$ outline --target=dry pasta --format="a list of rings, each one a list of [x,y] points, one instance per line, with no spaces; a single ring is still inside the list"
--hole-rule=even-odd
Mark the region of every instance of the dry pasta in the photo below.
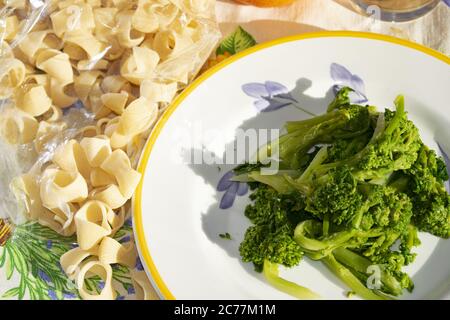
[[[27,113],[22,111],[17,108],[7,107],[2,110],[2,116],[0,119],[1,133],[4,138],[10,143],[15,144],[23,144],[31,142],[35,139],[36,135],[39,125],[37,120],[32,116]]]
[[[49,96],[48,96],[44,86],[35,84],[37,85],[28,85],[21,88],[16,91],[16,101],[17,107],[30,115],[34,117],[42,115],[50,109],[52,105],[52,101]]]
[[[154,300],[158,299],[158,296],[154,289],[150,283],[144,271],[139,271],[133,270],[132,273],[132,278],[134,286],[136,293],[137,299],[144,300]]]
[[[90,250],[102,240],[106,236],[110,235],[112,230],[108,220],[108,212],[112,209],[102,202],[93,200],[95,201],[87,201],[77,212],[75,216],[75,223],[77,231],[77,240],[81,249],[86,250]]]
[[[0,69],[0,98],[8,98],[12,91],[14,89],[21,85],[25,78],[26,74],[26,69],[25,64],[21,61],[17,59],[13,58],[4,58],[0,60],[1,64]]]
[[[98,251],[98,246],[90,250],[84,250],[79,247],[77,247],[62,255],[60,261],[61,266],[68,277],[73,280],[78,272],[80,268],[80,264],[87,258],[93,255],[96,255]]]
[[[89,261],[82,263],[76,277],[76,281],[80,295],[83,299],[98,300],[114,300],[116,296],[115,291],[112,286],[112,269],[109,264],[105,264],[97,260],[89,260]],[[102,279],[105,284],[103,288],[99,294],[92,293],[88,291],[85,287],[85,279],[88,275],[88,273],[92,276],[98,275]]]
[[[131,243],[126,246],[121,244],[116,240],[110,237],[105,237],[102,241],[99,246],[98,253],[99,261],[105,264],[112,264],[119,263],[126,266],[131,267],[135,266],[137,255],[133,244]]]
[[[11,184],[17,197],[22,199],[26,218],[40,223],[65,236],[76,235],[79,246],[61,256],[61,265],[68,278],[76,283],[81,297],[85,299],[115,299],[116,293],[112,279],[112,265],[117,263],[133,268],[136,262],[137,253],[133,243],[125,245],[112,238],[123,225],[129,208],[130,200],[142,176],[134,169],[146,139],[158,117],[180,89],[199,69],[218,39],[215,28],[209,37],[205,36],[205,25],[212,15],[211,0],[182,1],[170,0],[50,0],[42,7],[30,8],[34,3],[23,0],[10,0],[7,4],[10,15],[0,22],[0,99],[2,103],[0,122],[0,135],[12,144],[30,144],[36,153],[46,153],[46,162],[36,164],[30,171],[14,179]],[[64,118],[65,109],[80,103],[95,116],[96,123],[76,129],[76,135],[63,136],[69,127]],[[152,299],[158,298],[144,272],[132,272],[137,298]],[[96,274],[106,283],[99,294],[89,291],[84,284],[86,279]],[[24,14],[29,11],[41,19],[24,21]],[[50,146],[57,137],[65,139],[55,148]]]

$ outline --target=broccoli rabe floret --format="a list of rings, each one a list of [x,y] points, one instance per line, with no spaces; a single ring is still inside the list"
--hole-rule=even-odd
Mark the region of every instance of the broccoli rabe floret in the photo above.
[[[421,242],[418,236],[418,231],[417,227],[411,224],[408,227],[406,232],[402,235],[401,239],[401,243],[399,247],[399,249],[404,258],[404,261],[405,265],[409,265],[411,263],[415,260],[417,254],[412,252],[413,248],[418,246],[422,243]]]
[[[436,155],[435,150],[430,150],[425,144],[421,144],[416,161],[412,165],[408,170],[405,170],[406,175],[411,179],[411,191],[424,199],[426,199],[429,194],[434,193],[438,193],[445,190],[443,182],[447,181],[449,177],[447,173],[444,161]]]
[[[400,96],[395,100],[396,107],[396,111],[386,110],[384,114],[384,121],[379,121],[378,128],[376,128],[372,139],[364,149],[356,155],[348,160],[355,164],[355,176],[362,180],[374,179],[379,178],[398,170],[409,169],[416,160],[418,151],[421,143],[418,131],[412,121],[408,120],[404,107],[404,98]]]
[[[356,181],[348,168],[345,166],[331,170],[326,176],[320,178],[315,185],[314,190],[309,196],[307,201],[308,205],[307,210],[315,214],[318,218],[323,219],[325,215],[329,215],[331,222],[338,225],[351,221],[363,203],[363,196],[358,190]]]
[[[394,189],[387,187],[382,187],[383,191],[383,197],[381,202],[377,206],[370,208],[370,214],[374,216],[374,225],[378,227],[388,228],[401,234],[406,231],[411,219],[412,213],[412,204],[409,197],[405,194],[396,192]]]
[[[338,167],[347,166],[351,170],[354,177],[360,181],[364,181],[384,179],[396,171],[409,169],[416,160],[418,151],[421,145],[418,130],[411,121],[407,119],[406,113],[404,110],[404,104],[403,97],[399,96],[396,100],[396,111],[391,111],[387,110],[385,114],[380,114],[378,123],[369,142],[357,153],[349,157],[333,162],[325,161],[308,170],[313,171],[313,175],[319,177]],[[335,150],[333,157],[336,157]],[[333,146],[329,149],[333,150]]]
[[[297,160],[315,145],[317,144],[334,142],[337,139],[351,138],[359,135],[365,132],[369,129],[371,121],[370,113],[368,108],[364,106],[354,105],[346,105],[325,114],[307,120],[291,122],[287,122],[285,126],[288,133],[260,149],[257,156],[260,161],[264,161],[268,157],[277,154],[280,159],[282,164],[289,166],[293,169],[298,169],[300,165]]]
[[[407,189],[412,200],[414,209],[413,222],[419,229],[443,238],[450,238],[450,196],[447,192],[444,185],[444,181],[448,180],[445,164],[442,159],[438,158],[435,152],[422,144],[416,162],[407,170],[405,170],[406,179],[408,179]]]
[[[343,87],[342,89],[338,91],[335,97],[330,103],[327,108],[327,112],[330,112],[336,109],[339,109],[346,106],[350,105],[350,102],[349,93],[354,91],[354,90],[348,87]]]
[[[309,259],[321,261],[359,296],[369,299],[385,299],[402,294],[405,289],[411,291],[414,285],[410,277],[403,271],[403,267],[413,262],[416,255],[412,249],[419,245],[418,230],[425,231],[443,238],[450,238],[450,196],[443,185],[448,179],[445,163],[421,141],[417,127],[407,118],[402,95],[395,100],[396,110],[377,113],[372,107],[352,105],[347,97],[351,89],[344,87],[330,105],[326,114],[306,120],[286,123],[287,133],[274,142],[263,147],[258,154],[279,155],[281,169],[275,175],[263,175],[259,165],[245,165],[236,169],[234,179],[250,183],[256,190],[250,197],[253,203],[247,207],[245,214],[254,225],[248,229],[240,248],[241,255],[244,261],[253,262],[259,271],[264,267],[265,271],[276,271],[276,265],[295,266],[305,254]],[[268,275],[274,285],[295,296],[304,290],[284,281],[275,272]],[[373,288],[367,283],[371,278],[371,270],[379,270],[380,282],[378,287]]]
[[[421,143],[417,128],[407,117],[404,107],[404,100],[401,95],[395,100],[396,111],[386,110],[385,114],[380,114],[377,125],[369,142],[358,152],[354,155],[331,163],[327,163],[317,168],[317,172],[324,172],[338,166],[346,165],[351,168],[354,175],[358,180],[363,181],[384,178],[395,171],[409,169],[416,160]]]
[[[419,230],[428,232],[432,234],[446,239],[450,237],[450,196],[445,192],[438,193],[429,194],[429,199],[425,201],[417,200],[419,201],[414,201],[414,211],[413,222],[419,229]]]
[[[253,262],[257,271],[262,271],[262,267],[264,260],[266,260],[289,267],[297,265],[300,261],[303,255],[302,251],[296,243],[292,240],[291,229],[285,225],[274,232],[267,226],[256,225],[250,227],[246,232],[244,240],[240,246],[240,253],[244,262]]]
[[[244,262],[253,262],[256,269],[260,271],[265,260],[290,267],[297,265],[300,261],[303,255],[302,250],[293,239],[293,231],[296,224],[302,217],[303,209],[301,195],[295,196],[280,196],[274,189],[265,186],[261,186],[249,197],[255,202],[246,208],[245,214],[254,225],[249,228],[246,232],[244,240],[241,244],[239,250]]]
[[[381,254],[371,257],[371,261],[373,265],[379,266],[385,274],[390,276],[397,281],[399,288],[406,289],[410,292],[414,289],[414,284],[410,277],[406,273],[401,270],[407,264],[404,256],[401,252],[393,251],[387,251]],[[402,292],[394,292],[396,291],[390,293],[396,295]]]
[[[363,149],[369,142],[373,132],[369,130],[366,134],[363,134],[352,138],[346,139],[339,139],[334,142],[329,149],[328,154],[327,162],[331,163],[341,161],[349,158],[355,155]]]

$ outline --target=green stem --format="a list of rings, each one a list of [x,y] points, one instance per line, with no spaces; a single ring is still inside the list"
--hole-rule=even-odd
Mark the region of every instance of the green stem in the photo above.
[[[364,299],[373,300],[384,300],[388,298],[378,295],[373,291],[364,286],[358,278],[348,269],[341,264],[334,258],[332,253],[321,260],[328,268],[331,271],[338,277],[352,290],[358,295]]]
[[[303,183],[307,181],[311,175],[315,168],[317,166],[321,164],[327,159],[328,155],[328,148],[324,145],[317,153],[307,168],[302,174],[296,181],[299,183]]]
[[[307,220],[298,224],[294,232],[294,241],[301,246],[304,250],[309,252],[312,259],[320,259],[329,254],[335,249],[343,245],[356,235],[357,231],[355,230],[343,231],[335,233],[320,240],[313,238],[317,234],[322,231],[323,228],[321,223],[314,220]]]
[[[305,300],[309,300],[320,299],[320,296],[309,289],[284,279],[279,276],[278,265],[267,260],[264,261],[263,273],[267,281],[273,286],[279,290],[299,299]]]
[[[352,269],[360,273],[367,275],[369,267],[374,264],[368,259],[350,250],[343,248],[339,248],[335,250],[334,249],[333,253],[336,259],[347,267]],[[381,278],[380,280],[389,292],[394,295],[400,295],[403,291],[401,285],[395,277],[381,269]]]
[[[309,119],[297,121],[290,121],[286,122],[285,127],[288,133],[290,133],[301,130],[302,131],[305,129],[309,129],[314,126],[335,118],[339,113],[340,115],[339,111],[333,111],[333,112],[320,115],[319,116],[313,115],[314,117]]]
[[[249,176],[253,181],[257,181],[270,186],[276,190],[278,192],[282,194],[287,194],[292,192],[296,189],[289,183],[285,177],[286,176],[272,175],[264,175],[259,172],[260,171],[250,172]]]

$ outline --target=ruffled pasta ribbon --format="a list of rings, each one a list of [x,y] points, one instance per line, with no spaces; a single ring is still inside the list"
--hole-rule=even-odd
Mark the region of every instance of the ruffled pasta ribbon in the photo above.
[[[126,153],[120,149],[114,151],[100,166],[100,170],[97,174],[106,176],[113,177],[115,183],[104,186],[93,191],[90,198],[102,201],[108,204],[111,208],[115,209],[121,207],[132,195],[140,180],[140,173],[131,168],[131,163]],[[101,183],[104,185],[107,183]]]
[[[144,79],[152,79],[154,76],[154,71],[159,62],[159,56],[157,52],[148,48],[144,47],[134,47],[129,57],[125,59],[121,67],[120,71],[122,76],[126,79],[132,83],[136,85],[140,85]]]
[[[73,84],[69,84],[63,85],[56,79],[44,74],[39,74],[35,75],[27,75],[24,86],[16,91],[16,103],[18,107],[27,111],[28,103],[24,102],[20,103],[24,94],[30,95],[28,101],[32,101],[32,105],[42,106],[39,108],[43,109],[49,104],[51,108],[53,105],[59,108],[65,108],[70,106],[77,101],[77,98],[74,91]],[[39,87],[39,95],[31,90],[36,91]],[[48,100],[50,104],[44,102]]]
[[[116,123],[111,122],[105,129],[105,134],[110,136],[111,140],[111,145],[113,149],[123,148],[136,136],[144,132],[152,126],[156,120],[158,115],[158,105],[144,97],[140,97],[129,104]]]
[[[19,20],[17,16],[13,15],[14,16],[9,16],[5,18],[3,18],[3,22],[1,26],[0,27],[0,33],[2,36],[3,40],[8,41],[10,41],[14,39],[14,38],[17,34],[19,30],[20,24]]]
[[[133,270],[131,274],[133,285],[135,289],[136,294],[136,298],[139,300],[159,300],[159,297],[155,290],[151,284],[145,272],[141,271]]]
[[[44,86],[36,84],[28,85],[17,90],[16,93],[16,99],[17,107],[32,116],[35,117],[42,115],[50,109],[52,105],[52,101],[47,94]]]
[[[132,19],[134,14],[134,10],[125,10],[118,13],[116,17],[117,29],[117,38],[119,43],[122,47],[129,48],[137,47],[143,42],[145,38],[145,34],[133,28],[132,23]]]
[[[84,299],[95,300],[113,300],[116,298],[116,294],[112,284],[112,269],[110,265],[106,264],[94,259],[95,260],[89,260],[82,264],[76,278],[76,282],[80,296]],[[98,276],[104,281],[104,286],[100,293],[100,294],[91,293],[86,289],[84,280],[88,277],[88,273],[91,276]]]
[[[113,290],[112,275],[112,270],[110,265],[118,263],[129,267],[133,267],[136,261],[136,252],[134,246],[131,242],[126,246],[120,243],[116,240],[106,236],[98,245],[88,250],[84,250],[80,247],[75,248],[67,252],[61,256],[60,261],[62,267],[64,271],[70,279],[75,280],[80,291],[80,295],[84,298],[97,299],[115,299],[115,291]],[[105,283],[105,285],[100,294],[93,294],[88,292],[84,286],[84,281],[87,277],[87,271],[91,271],[92,274],[99,275]]]
[[[43,30],[41,31],[34,31],[27,33],[18,45],[18,47],[23,55],[26,57],[28,63],[32,64],[36,64],[38,56],[41,51],[52,50],[58,51],[62,46],[62,41],[50,30]]]
[[[93,8],[89,5],[81,2],[75,3],[75,1],[71,4],[67,3],[69,1],[66,1],[66,5],[64,8],[51,14],[50,17],[52,23],[53,29],[55,33],[58,37],[63,38],[65,34],[70,34],[74,32],[83,31],[92,31],[95,27],[95,23],[94,19]]]
[[[49,168],[44,171],[40,186],[40,194],[42,203],[45,208],[49,210],[46,213],[47,218],[52,218],[57,221],[62,225],[62,230],[68,229],[72,228],[74,213],[76,210],[78,204],[87,198],[88,192],[88,188],[86,182],[80,173],[72,171],[72,172],[54,168]]]
[[[212,1],[206,0],[179,1],[175,0],[50,0],[45,3],[45,14],[32,25],[23,20],[24,13],[32,11],[33,2],[22,0],[9,0],[6,5],[11,14],[3,19],[0,28],[0,99],[4,102],[0,119],[0,134],[11,144],[31,144],[37,153],[54,153],[50,162],[36,164],[30,172],[13,180],[11,186],[24,208],[25,215],[65,236],[76,234],[80,247],[70,251],[61,258],[61,263],[68,276],[77,283],[81,297],[88,299],[114,299],[111,264],[118,263],[133,267],[136,257],[134,247],[121,244],[112,238],[125,221],[125,207],[140,181],[140,174],[134,169],[146,139],[155,122],[179,90],[179,83],[186,83],[199,67],[200,56],[206,58],[212,45],[205,45],[202,19],[210,19],[213,13]],[[77,130],[76,139],[69,140],[55,149],[49,143],[65,136],[68,125],[63,120],[63,110],[80,101],[95,117],[96,123]],[[152,298],[157,297],[143,272],[135,272],[133,279],[138,298]],[[100,294],[89,292],[84,285],[84,279],[98,274],[106,283]]]
[[[111,208],[115,209],[123,205],[132,195],[140,179],[140,175],[136,170],[132,169],[129,159],[125,152],[119,149],[112,152],[109,139],[104,136],[82,138],[80,144],[73,139],[59,148],[56,152],[53,161],[65,170],[78,170],[90,183],[93,187],[108,186],[105,190],[96,189],[91,197],[109,204]],[[108,197],[108,190],[114,189],[119,192],[120,196]]]
[[[23,82],[25,78],[26,74],[26,70],[25,66],[23,62],[17,59],[13,58],[2,58],[0,61],[0,99],[4,99],[9,97],[14,89],[20,86]]]
[[[39,124],[37,120],[32,116],[25,112],[24,112],[17,108],[11,107],[7,107],[2,110],[2,115],[0,118],[0,127],[2,136],[11,144],[23,144],[31,142],[35,139]]]
[[[87,201],[77,212],[75,218],[75,222],[77,233],[77,241],[81,249],[86,250],[92,249],[96,245],[105,237],[111,234],[112,229],[107,218],[114,214],[111,209],[105,204],[99,201]]]
[[[14,179],[12,182],[13,189],[17,197],[24,196],[25,211],[29,219],[38,221],[41,224],[48,227],[65,236],[71,236],[75,231],[75,226],[72,222],[73,215],[68,217],[63,213],[62,214],[58,212],[55,213],[44,207],[40,194],[40,186],[34,175],[30,174],[25,174],[20,177]],[[68,208],[72,210],[74,208]]]
[[[57,79],[62,86],[72,83],[74,79],[73,71],[68,55],[57,50],[51,49],[44,49],[37,55],[36,62],[36,67],[47,73],[50,77]]]
[[[113,236],[118,229],[124,224],[124,212],[115,213],[108,205],[100,201],[93,200],[87,202],[79,209],[75,215],[75,223],[77,231],[78,242],[81,248],[85,250],[91,249],[101,241],[105,236]]]

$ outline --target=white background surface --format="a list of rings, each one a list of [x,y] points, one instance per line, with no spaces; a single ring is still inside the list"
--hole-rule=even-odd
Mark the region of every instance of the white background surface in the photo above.
[[[231,0],[218,0],[216,7],[216,15],[223,33],[227,34],[235,29],[237,25],[241,25],[253,35],[259,43],[288,35],[325,30],[346,30],[365,31],[386,34],[413,41],[450,55],[450,10],[443,2],[433,11],[427,15],[411,22],[401,23],[394,23],[382,22],[366,17],[356,10],[350,0],[297,0],[291,5],[278,8],[258,8],[251,6],[239,4]]]

